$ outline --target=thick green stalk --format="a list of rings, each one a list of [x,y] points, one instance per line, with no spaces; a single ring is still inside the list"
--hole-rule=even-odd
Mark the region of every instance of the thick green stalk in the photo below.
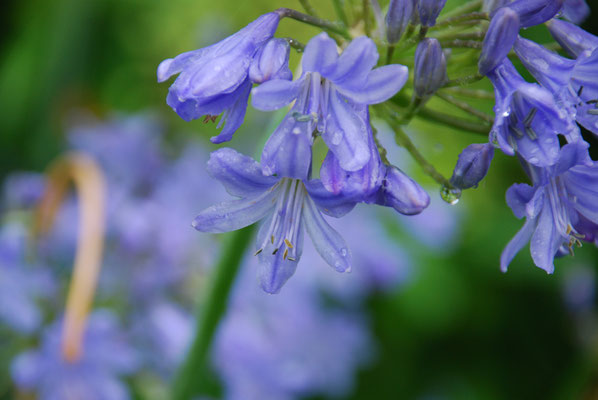
[[[221,255],[214,271],[211,281],[212,285],[209,289],[206,300],[199,307],[197,313],[195,336],[186,358],[179,370],[174,382],[172,400],[190,400],[197,397],[205,387],[209,370],[209,351],[219,323],[226,311],[230,292],[244,255],[252,239],[255,225],[253,225],[229,234],[221,250]]]

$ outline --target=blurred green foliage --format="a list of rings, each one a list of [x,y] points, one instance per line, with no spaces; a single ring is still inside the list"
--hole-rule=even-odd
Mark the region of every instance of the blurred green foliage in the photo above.
[[[564,272],[575,264],[597,265],[598,251],[590,245],[578,250],[575,256],[559,260],[553,277],[534,267],[526,249],[517,256],[506,275],[499,272],[498,261],[501,250],[523,223],[513,217],[504,200],[505,190],[514,182],[527,181],[515,159],[497,153],[488,176],[479,188],[465,192],[457,207],[462,209],[462,233],[454,251],[438,255],[420,246],[406,231],[396,237],[416,261],[413,282],[394,296],[371,298],[370,307],[374,329],[379,342],[378,362],[360,373],[353,399],[576,399],[593,392],[598,381],[596,336],[590,342],[580,340],[579,321],[566,309],[562,296]],[[161,60],[219,40],[264,13],[278,7],[301,8],[295,0],[218,1],[196,0],[84,0],[32,0],[5,4],[1,14],[0,63],[0,177],[18,169],[42,170],[63,148],[63,122],[72,108],[88,108],[101,115],[113,110],[136,111],[151,108],[163,114],[174,130],[181,130],[207,138],[215,133],[215,125],[204,125],[201,121],[183,122],[165,104],[167,84],[156,84],[155,69]],[[444,175],[449,175],[461,149],[470,143],[486,141],[484,136],[461,132],[419,118],[407,130],[422,151]],[[233,146],[244,146],[267,134],[268,114],[250,110],[247,123],[237,134]],[[284,20],[276,36],[291,36],[305,43],[318,30]],[[334,15],[331,1],[312,1],[327,18]],[[464,114],[437,99],[430,104],[454,114]],[[545,30],[525,32],[543,42],[547,38]],[[413,166],[414,175],[425,184],[433,183]],[[487,101],[476,105],[490,113],[492,103]],[[295,66],[301,57],[293,51],[292,62]],[[451,77],[468,71],[449,71]],[[476,86],[491,89],[487,81]],[[588,317],[596,319],[595,308]],[[584,26],[596,33],[596,26]],[[448,8],[458,3],[449,0]]]

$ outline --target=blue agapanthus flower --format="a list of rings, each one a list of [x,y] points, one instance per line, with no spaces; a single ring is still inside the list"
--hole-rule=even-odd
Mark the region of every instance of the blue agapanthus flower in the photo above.
[[[290,79],[286,60],[288,60],[288,49],[276,42],[264,52],[262,49],[272,37],[279,23],[280,16],[276,11],[263,15],[235,34],[211,46],[181,54],[173,59],[164,60],[157,69],[158,82],[162,82],[176,74],[180,74],[170,87],[167,102],[184,120],[189,121],[205,115],[209,119],[223,113],[219,126],[225,124],[222,132],[211,140],[215,143],[219,143],[230,140],[243,121],[252,84],[250,71],[264,69],[265,61],[262,56],[272,56],[272,63],[280,66],[270,68],[270,78]],[[254,61],[258,63],[256,68],[251,68],[258,51],[261,55]],[[264,73],[256,75],[264,78]]]
[[[241,199],[215,205],[203,211],[195,218],[193,225],[198,231],[218,233],[230,231],[242,228],[263,219],[257,238],[256,253],[260,261],[259,279],[262,287],[266,292],[276,293],[295,271],[302,252],[303,242],[303,228],[307,230],[316,248],[324,260],[339,272],[349,271],[351,264],[351,254],[341,236],[326,222],[321,213],[336,216],[343,215],[353,207],[355,203],[327,191],[319,180],[303,180],[282,176],[265,176],[259,163],[227,147],[213,152],[208,163],[208,171],[222,183],[230,194]]]
[[[576,141],[580,136],[579,129],[571,120],[571,116],[557,106],[552,94],[546,89],[537,84],[529,83],[522,78],[509,60],[505,59],[502,63],[487,75],[494,85],[496,103],[494,107],[495,121],[490,134],[491,141],[496,142],[505,153],[509,155],[519,154],[528,162],[533,165],[543,167],[553,165],[559,157],[559,143],[557,135],[562,134],[570,141]]]
[[[598,47],[598,37],[569,22],[557,19],[553,19],[547,23],[550,32],[559,45],[568,52],[571,56],[576,57],[587,51],[592,51]]]
[[[61,349],[63,323],[61,318],[48,327],[44,333],[39,349],[24,352],[12,362],[11,373],[15,383],[22,392],[35,392],[39,400],[76,399],[103,400],[130,400],[128,387],[119,379],[136,371],[139,366],[137,353],[133,351],[118,328],[116,317],[106,310],[99,310],[90,315],[84,336],[82,357],[78,360],[71,362],[64,360]]]
[[[575,120],[585,128],[598,135],[598,48],[591,51],[587,50],[581,53],[576,60],[567,59],[527,39],[518,38],[514,48],[516,53],[526,68],[536,79],[540,83],[551,91],[559,104],[564,107]]]
[[[370,159],[366,122],[355,113],[350,103],[365,105],[383,102],[398,92],[407,80],[408,74],[406,66],[388,65],[373,69],[379,59],[375,43],[367,37],[360,37],[353,40],[339,57],[336,43],[325,33],[321,33],[310,40],[306,46],[302,61],[303,74],[295,81],[273,79],[253,89],[252,106],[265,111],[278,109],[296,100],[290,111],[265,145],[261,160],[265,173],[282,175],[305,180],[311,167],[311,146],[316,129],[321,134],[324,141],[338,159],[342,168],[348,171],[356,171],[363,167]]]
[[[517,218],[527,217],[523,227],[507,245],[501,256],[501,269],[505,271],[516,253],[529,241],[532,258],[537,266],[549,273],[554,273],[554,257],[572,252],[573,246],[585,239],[584,232],[579,228],[587,229],[589,223],[595,231],[598,226],[598,163],[589,160],[586,143],[582,141],[565,145],[561,150],[554,166],[547,168],[539,168],[529,165],[527,171],[534,185],[520,184],[513,185],[507,192],[507,202]]]

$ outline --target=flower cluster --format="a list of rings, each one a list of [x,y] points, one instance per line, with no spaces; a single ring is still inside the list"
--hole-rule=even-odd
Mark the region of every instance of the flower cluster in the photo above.
[[[408,68],[394,63],[376,68],[379,53],[373,40],[365,36],[356,37],[339,53],[338,44],[324,32],[308,41],[303,52],[300,77],[292,81],[288,65],[289,46],[285,41],[271,38],[280,17],[285,15],[281,10],[261,17],[234,35],[210,47],[181,55],[172,60],[166,60],[157,68],[160,82],[174,73],[181,72],[169,90],[168,103],[186,120],[207,114],[214,115],[224,111],[221,121],[228,119],[226,128],[214,141],[218,143],[230,139],[241,119],[230,120],[244,113],[252,82],[260,85],[251,90],[253,107],[269,112],[293,103],[286,115],[265,144],[259,163],[229,148],[220,149],[211,154],[207,169],[237,200],[212,206],[199,214],[193,222],[195,229],[205,232],[225,232],[242,228],[261,220],[255,252],[260,261],[258,275],[262,288],[268,293],[277,293],[295,271],[303,249],[303,229],[307,231],[322,258],[338,272],[351,270],[352,255],[344,240],[329,224],[323,216],[342,217],[358,203],[374,203],[394,208],[402,214],[417,214],[427,207],[430,198],[418,184],[397,168],[382,161],[370,124],[369,105],[382,103],[396,94],[408,79]],[[328,154],[319,171],[320,179],[312,178],[314,141],[320,136],[328,148]],[[207,104],[217,104],[222,106],[210,108]]]
[[[494,85],[496,99],[494,124],[490,136],[492,142],[496,143],[505,154],[518,156],[533,185],[515,184],[507,191],[507,202],[517,218],[526,218],[525,224],[505,249],[501,258],[501,268],[504,272],[515,254],[529,241],[534,264],[551,274],[554,270],[554,257],[570,253],[583,240],[593,242],[598,228],[598,215],[595,208],[598,203],[598,164],[590,158],[588,151],[589,144],[584,140],[580,126],[598,135],[598,39],[572,23],[556,18],[563,1],[516,1],[495,10],[484,42],[479,64],[480,72],[486,75]],[[519,29],[545,22],[553,36],[572,58],[566,58],[534,42],[519,36]],[[587,14],[585,4],[574,5],[566,1],[561,13],[568,19],[579,22]],[[513,49],[520,61],[537,82],[532,84],[524,80],[507,56]]]

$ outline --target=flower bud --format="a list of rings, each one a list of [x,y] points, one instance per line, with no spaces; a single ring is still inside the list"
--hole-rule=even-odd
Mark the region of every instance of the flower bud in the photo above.
[[[421,41],[418,46],[415,54],[414,77],[414,93],[417,98],[424,99],[432,95],[441,87],[445,84],[448,79],[446,68],[446,60],[441,47],[437,39],[431,38],[426,38]]]
[[[551,19],[559,12],[563,5],[564,0],[517,0],[507,6],[507,7],[514,11],[519,15],[520,27],[525,28],[543,23]]]
[[[579,27],[571,23],[558,19],[554,19],[547,23],[550,32],[553,37],[559,44],[563,48],[572,56],[576,57],[587,50],[592,51],[598,47],[598,37],[593,35]]]
[[[588,5],[585,0],[569,0],[565,2],[561,11],[562,15],[568,20],[576,24],[580,24],[588,17],[590,13],[590,9]]]
[[[508,7],[503,7],[496,12],[490,24],[483,42],[481,54],[478,63],[478,69],[481,74],[486,75],[497,67],[509,53],[518,35],[520,21],[517,13]]]
[[[415,7],[414,0],[391,0],[388,9],[385,19],[386,29],[386,36],[389,43],[393,44],[399,41],[399,40],[404,33],[408,25],[413,13]]]
[[[419,14],[421,25],[428,27],[436,25],[436,20],[438,16],[443,8],[447,0],[418,0],[417,7]]]
[[[449,182],[455,187],[461,189],[466,189],[477,186],[481,180],[485,177],[487,173],[494,154],[494,147],[489,143],[483,144],[472,144],[466,147],[460,154],[452,176]]]
[[[253,59],[248,72],[250,80],[255,83],[261,83],[273,79],[283,79],[288,80],[292,79],[292,74],[288,66],[290,47],[287,41],[283,39],[270,39],[258,52]]]
[[[401,214],[410,215],[420,214],[430,203],[430,198],[426,191],[416,182],[399,169],[389,165],[386,170],[386,175],[383,181],[383,185],[381,192],[375,202],[380,205],[392,207]]]

